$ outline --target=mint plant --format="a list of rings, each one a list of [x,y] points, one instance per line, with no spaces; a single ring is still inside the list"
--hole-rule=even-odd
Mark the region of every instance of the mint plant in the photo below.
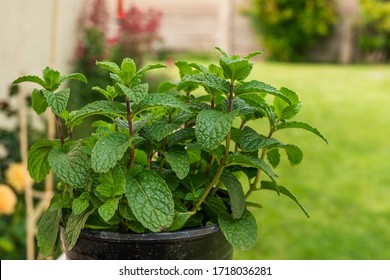
[[[253,66],[250,59],[260,53],[256,51],[243,58],[237,55],[231,56],[217,48],[221,55],[218,65],[212,64],[207,67],[199,64],[182,61],[176,62],[180,75],[179,82],[166,81],[160,85],[157,93],[149,93],[148,84],[141,81],[144,72],[165,66],[153,63],[138,70],[132,58],[125,58],[120,65],[110,62],[96,62],[97,66],[106,70],[112,81],[106,88],[94,87],[94,91],[101,94],[103,100],[95,101],[75,111],[67,112],[69,89],[58,90],[60,84],[69,78],[87,82],[82,74],[61,75],[48,67],[43,72],[43,77],[25,76],[18,79],[13,83],[33,82],[43,87],[33,91],[33,108],[39,115],[49,107],[56,116],[59,140],[41,139],[31,146],[28,157],[28,169],[32,178],[39,183],[52,170],[58,179],[58,192],[53,198],[49,207],[40,220],[37,237],[40,250],[45,256],[53,254],[57,245],[60,225],[65,228],[65,245],[71,250],[83,228],[139,233],[172,231],[218,223],[226,238],[235,248],[250,249],[257,239],[257,221],[249,209],[262,206],[251,199],[253,192],[268,190],[290,197],[309,216],[306,210],[288,189],[278,184],[274,169],[281,161],[280,151],[284,150],[291,165],[298,165],[302,159],[302,152],[296,145],[283,143],[273,136],[282,129],[299,128],[306,130],[327,141],[318,130],[308,124],[291,120],[300,112],[301,104],[296,93],[286,88],[277,89],[259,80],[247,80]],[[85,139],[77,139],[72,130],[85,119],[94,115],[102,118],[94,123],[95,131]],[[260,119],[266,120],[262,127],[251,126],[251,122]]]

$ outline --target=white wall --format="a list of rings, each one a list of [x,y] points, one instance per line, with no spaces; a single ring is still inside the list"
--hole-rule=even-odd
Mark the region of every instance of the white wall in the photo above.
[[[77,20],[84,1],[80,0],[0,0],[0,98],[4,98],[7,95],[9,84],[21,74],[29,74],[40,75],[43,68],[51,64],[50,54],[52,17],[51,18],[53,4],[57,1],[58,5],[56,44],[55,68],[61,71],[67,71],[70,64],[70,60],[73,55],[76,39],[75,35]]]

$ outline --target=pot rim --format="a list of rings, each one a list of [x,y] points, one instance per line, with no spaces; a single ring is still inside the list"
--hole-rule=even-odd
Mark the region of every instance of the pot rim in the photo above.
[[[138,242],[142,243],[153,242],[163,242],[182,241],[198,239],[203,238],[208,235],[217,234],[215,233],[221,232],[219,227],[216,223],[211,225],[201,227],[184,229],[178,231],[168,232],[160,232],[156,233],[152,232],[148,233],[122,233],[102,230],[84,229],[80,232],[80,237],[93,240],[103,240],[106,242],[114,242],[112,243],[121,242]]]

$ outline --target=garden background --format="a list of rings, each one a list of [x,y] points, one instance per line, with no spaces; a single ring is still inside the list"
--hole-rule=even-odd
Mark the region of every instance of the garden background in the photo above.
[[[102,81],[104,77],[91,66],[95,61],[110,58],[117,61],[128,55],[141,64],[147,61],[158,61],[168,65],[168,69],[147,78],[155,84],[166,75],[175,80],[178,74],[172,62],[183,58],[206,64],[219,58],[213,47],[218,46],[231,53],[245,54],[257,50],[263,51],[262,58],[255,62],[253,76],[272,85],[290,88],[297,92],[303,104],[301,118],[310,122],[328,138],[329,144],[325,145],[310,135],[300,131],[285,137],[286,142],[296,142],[304,152],[303,163],[296,167],[281,165],[276,171],[282,175],[281,185],[285,184],[295,193],[311,214],[308,220],[291,200],[272,194],[258,194],[258,200],[265,208],[255,211],[260,230],[256,247],[249,251],[236,251],[235,259],[390,259],[390,252],[385,245],[390,243],[388,231],[390,220],[389,128],[390,84],[390,1],[368,0],[305,0],[293,1],[271,0],[204,0],[190,1],[168,0],[163,1],[71,0],[0,0],[0,250],[0,259],[26,259],[39,258],[33,239],[35,224],[50,197],[53,187],[50,182],[33,186],[24,168],[25,150],[41,134],[52,134],[49,117],[33,118],[29,108],[31,87],[14,88],[9,86],[16,77],[26,74],[40,74],[41,69],[49,65],[63,72],[77,71],[93,77],[90,82]],[[87,88],[73,88],[83,94],[72,101],[72,106],[80,107],[91,95]]]

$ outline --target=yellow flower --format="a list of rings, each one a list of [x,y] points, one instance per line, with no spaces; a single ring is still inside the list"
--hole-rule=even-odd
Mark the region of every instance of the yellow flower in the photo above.
[[[8,183],[19,193],[20,193],[25,190],[26,183],[27,169],[26,171],[21,163],[11,163],[8,168],[5,172],[5,177]]]
[[[0,184],[0,216],[3,214],[8,215],[12,214],[14,211],[15,206],[17,202],[17,198],[15,194],[9,186],[2,184]]]

